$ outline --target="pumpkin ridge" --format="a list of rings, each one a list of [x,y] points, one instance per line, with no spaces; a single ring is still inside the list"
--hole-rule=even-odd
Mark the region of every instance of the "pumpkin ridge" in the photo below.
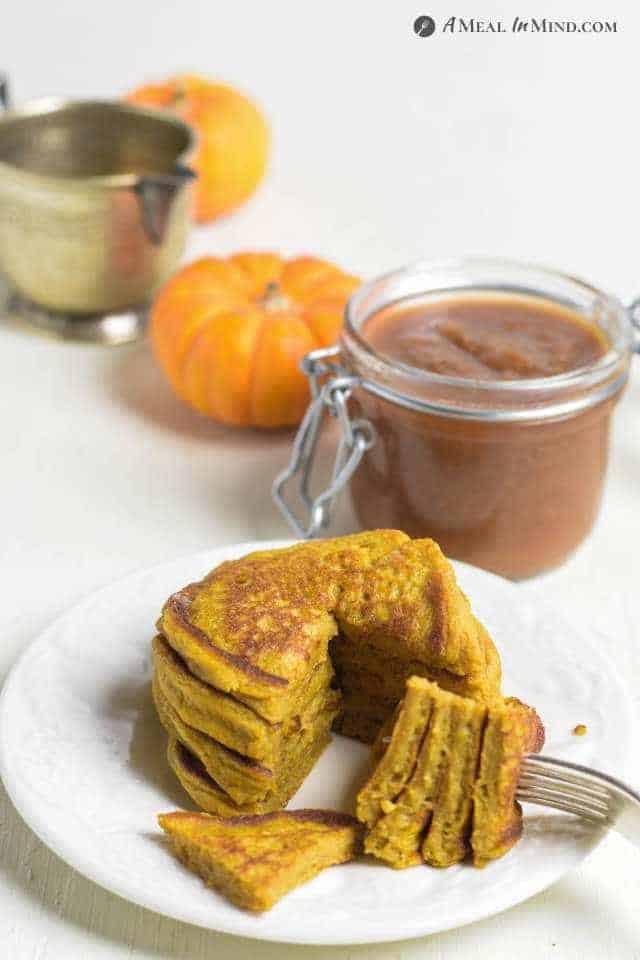
[[[267,327],[272,318],[270,314],[265,311],[259,328],[255,338],[250,373],[250,387],[248,401],[248,407],[249,417],[252,422],[256,420],[256,398],[258,383],[257,373],[259,361],[259,352],[263,343]]]
[[[300,316],[290,311],[274,311],[269,317],[261,332],[261,341],[256,352],[255,392],[252,398],[255,412],[254,424],[264,428],[291,425],[299,422],[309,401],[309,390],[307,381],[300,367],[301,359],[317,346],[317,342]]]
[[[184,353],[181,359],[180,378],[183,384],[184,393],[188,396],[190,402],[196,410],[203,412],[200,405],[196,400],[189,386],[189,379],[188,375],[190,363],[195,362],[197,349],[201,346],[209,331],[209,319],[212,315],[207,313],[206,321],[199,325],[198,329],[191,338],[187,348]]]
[[[181,373],[181,385],[180,390],[182,394],[193,409],[200,413],[205,413],[205,408],[193,386],[192,377],[191,365],[197,361],[197,353],[191,352],[189,356],[185,359]],[[203,339],[207,331],[203,330],[198,338]]]
[[[241,301],[230,298],[223,303],[217,304],[205,295],[199,294],[194,299],[194,306],[201,312],[197,319],[190,318],[176,328],[176,323],[170,312],[165,317],[159,310],[151,315],[150,331],[153,353],[172,384],[180,380],[184,358],[190,347],[192,340],[217,312],[222,309],[235,309]],[[174,311],[184,308],[182,301],[186,296],[170,306]]]
[[[222,313],[228,313],[240,308],[244,305],[239,298],[235,303],[230,299],[227,303],[212,303],[207,311],[203,311],[203,315],[199,319],[197,323],[193,323],[193,327],[186,339],[186,344],[180,355],[176,359],[177,372],[179,377],[183,376],[189,357],[193,350],[206,332],[208,327],[213,320]]]
[[[190,345],[188,355],[185,359],[183,369],[183,378],[187,380],[189,372],[188,367],[197,360],[197,348],[206,345],[207,338],[211,337],[214,333],[212,327],[215,322],[226,318],[241,318],[248,321],[255,310],[252,304],[243,302],[225,308],[208,315],[209,322],[200,329]],[[244,426],[250,416],[250,400],[247,401],[245,416],[237,419],[230,419],[220,412],[220,404],[212,388],[215,384],[215,379],[211,376],[211,382],[206,391],[206,401],[198,404],[192,394],[192,405],[202,413],[215,411],[212,416],[219,418],[223,422],[232,424],[236,426]],[[252,382],[254,366],[254,350],[252,350],[248,368],[248,383]],[[217,353],[220,348],[220,343],[215,343]],[[259,325],[258,332],[262,329]],[[211,366],[211,356],[209,360]]]
[[[308,309],[304,308],[300,312],[299,318],[305,325],[316,342],[314,349],[325,345],[314,326],[308,314]]]
[[[341,325],[345,307],[345,297],[340,295],[332,296],[324,295],[304,305],[301,314],[310,331],[317,341],[320,347],[325,347],[336,343]],[[328,319],[332,322],[333,331],[329,337],[324,329]],[[355,281],[354,287],[359,284]]]
[[[281,280],[281,286],[286,295],[303,304],[311,294],[318,281],[324,282],[332,276],[334,269],[339,274],[339,270],[326,261],[310,258],[300,257],[288,262],[285,266]]]

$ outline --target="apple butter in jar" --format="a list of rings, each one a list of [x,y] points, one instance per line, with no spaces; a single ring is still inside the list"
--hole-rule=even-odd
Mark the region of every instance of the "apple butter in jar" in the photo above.
[[[349,481],[355,514],[364,529],[394,527],[414,537],[433,537],[447,555],[512,578],[525,578],[560,564],[588,534],[597,515],[606,473],[611,416],[626,382],[634,335],[629,314],[619,301],[569,276],[509,261],[471,259],[420,264],[367,283],[349,301],[338,351],[324,351],[306,362],[315,386],[315,409],[328,408],[340,421],[343,434],[331,488],[314,501],[307,497],[316,529],[326,523],[328,504],[344,479]],[[318,431],[309,413],[307,428]]]

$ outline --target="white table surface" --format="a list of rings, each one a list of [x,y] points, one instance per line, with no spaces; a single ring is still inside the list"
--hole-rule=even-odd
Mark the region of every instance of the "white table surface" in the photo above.
[[[618,17],[618,34],[605,36],[413,36],[410,25],[419,13],[512,17],[508,2],[416,4],[407,0],[315,4],[149,0],[100,4],[63,0],[51,4],[22,0],[2,16],[2,57],[18,100],[46,93],[104,97],[177,69],[204,70],[250,90],[263,102],[273,128],[274,154],[269,178],[255,199],[232,219],[193,233],[189,254],[272,248],[289,253],[318,252],[368,276],[420,257],[474,252],[531,258],[577,273],[627,298],[640,291],[639,123],[637,115],[639,13],[630,4],[565,0],[562,6],[541,0],[518,14]],[[0,322],[1,549],[0,670],[3,675],[25,645],[58,614],[89,591],[139,567],[224,542],[288,535],[269,498],[269,479],[286,461],[291,435],[231,431],[207,422],[175,402],[143,344],[112,350],[62,344],[27,335]],[[43,847],[23,824],[2,792],[0,799],[0,956],[12,960],[123,960],[127,958],[430,958],[640,958],[640,852],[613,836],[584,865],[547,892],[503,915],[429,940],[341,950],[261,945],[190,928],[125,903],[78,876]],[[565,566],[535,584],[578,623],[602,630],[638,701],[640,620],[639,595],[640,367],[638,363],[616,418],[609,480],[601,518],[590,540]],[[336,529],[349,530],[352,514],[344,503]]]

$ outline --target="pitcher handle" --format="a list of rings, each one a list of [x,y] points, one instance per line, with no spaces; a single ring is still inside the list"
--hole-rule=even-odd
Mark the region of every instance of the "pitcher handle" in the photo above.
[[[275,479],[272,491],[274,499],[285,518],[298,536],[304,539],[310,538],[329,525],[333,503],[338,494],[347,484],[365,454],[375,443],[375,429],[369,421],[361,418],[351,419],[347,404],[353,388],[359,384],[359,378],[345,373],[335,361],[339,358],[339,347],[333,347],[312,352],[303,359],[302,368],[310,382],[312,398],[295,438],[290,463]],[[329,485],[316,496],[311,495],[310,486],[318,438],[328,415],[337,418],[340,425],[340,434]],[[288,500],[287,484],[299,477],[297,491],[306,515],[301,520]]]
[[[196,175],[192,169],[183,165],[178,165],[172,173],[162,174],[147,174],[140,177],[133,188],[140,204],[141,221],[146,235],[152,244],[158,245],[163,242],[173,201],[177,193],[184,184],[194,179]]]

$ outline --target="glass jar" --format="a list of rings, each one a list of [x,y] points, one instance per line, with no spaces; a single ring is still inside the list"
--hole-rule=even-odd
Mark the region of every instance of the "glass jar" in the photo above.
[[[356,515],[363,528],[400,528],[413,537],[433,537],[447,555],[513,578],[527,577],[560,564],[589,533],[598,511],[607,465],[611,415],[625,385],[634,346],[633,313],[614,298],[574,278],[541,268],[504,260],[474,258],[451,261],[423,262],[379,278],[362,286],[349,301],[338,346],[310,354],[303,363],[312,385],[312,401],[297,436],[291,464],[274,484],[274,496],[300,536],[312,536],[329,526],[332,499],[348,482]],[[367,319],[382,309],[449,294],[472,295],[480,292],[534,297],[573,309],[601,330],[608,348],[602,357],[589,366],[549,377],[513,380],[476,380],[438,374],[389,360],[375,351],[363,332]],[[317,496],[310,494],[313,462],[319,432],[326,418],[337,418],[341,431],[333,473],[327,488]],[[310,519],[302,523],[284,495],[288,482],[299,475],[301,502]]]

